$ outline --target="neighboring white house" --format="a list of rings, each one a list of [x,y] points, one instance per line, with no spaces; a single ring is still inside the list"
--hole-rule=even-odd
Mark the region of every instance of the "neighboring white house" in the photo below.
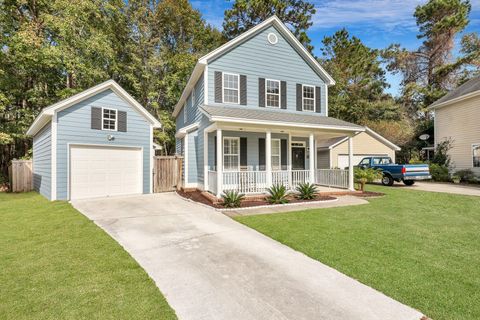
[[[475,172],[480,173],[480,75],[468,81],[432,104],[429,108],[434,111],[435,145],[447,139],[452,140],[452,146],[448,153],[451,158],[451,169],[454,171],[465,169],[470,169]]]
[[[375,156],[389,156],[395,163],[395,152],[400,150],[400,147],[391,142],[369,128],[367,126],[365,132],[362,132],[353,137],[353,160],[354,164],[358,164],[364,157]],[[339,168],[343,169],[348,167],[348,136],[318,141],[317,144],[317,167],[321,169],[334,168]]]
[[[26,133],[33,137],[33,175],[34,189],[50,200],[64,200],[132,194],[152,193],[153,144],[153,129],[162,125],[132,97],[113,80],[109,80],[66,99],[44,108]]]

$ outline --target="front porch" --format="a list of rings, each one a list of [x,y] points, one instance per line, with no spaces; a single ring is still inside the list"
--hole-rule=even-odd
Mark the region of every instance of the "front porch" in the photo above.
[[[230,124],[215,123],[204,130],[204,190],[209,191],[219,197],[227,190],[234,190],[244,194],[257,194],[266,193],[269,187],[280,184],[286,186],[288,190],[294,190],[300,183],[311,183],[327,188],[333,192],[354,190],[353,179],[353,151],[352,138],[355,133],[351,130],[335,129],[330,130],[313,128],[308,130],[301,128],[284,129],[254,126],[245,124],[234,126]],[[317,162],[317,141],[336,136],[348,136],[350,162],[348,170],[338,169],[319,169]]]

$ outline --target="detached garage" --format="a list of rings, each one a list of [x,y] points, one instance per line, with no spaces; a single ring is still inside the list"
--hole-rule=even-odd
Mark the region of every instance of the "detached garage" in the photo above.
[[[353,150],[354,152],[353,161],[356,166],[364,157],[375,156],[388,156],[395,162],[395,152],[400,150],[400,148],[374,131],[367,127],[365,132],[362,132],[356,135],[353,139]],[[338,168],[344,168],[348,167],[348,137],[340,137],[317,142],[317,165],[319,169]]]
[[[153,146],[153,129],[161,127],[159,122],[112,79],[57,103],[42,110],[26,134],[33,136],[33,181],[35,190],[51,200],[66,200],[148,193],[152,193],[152,172],[154,151]]]

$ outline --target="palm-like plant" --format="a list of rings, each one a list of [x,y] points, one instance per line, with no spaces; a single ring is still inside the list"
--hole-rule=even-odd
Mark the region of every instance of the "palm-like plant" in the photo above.
[[[225,192],[222,196],[223,202],[223,206],[227,208],[237,208],[241,206],[242,201],[245,197],[245,195],[233,190],[228,190],[230,191],[225,191]]]
[[[267,189],[269,196],[267,197],[267,201],[272,204],[281,204],[288,203],[287,194],[287,188],[283,185],[273,185],[272,187]]]
[[[298,192],[298,198],[304,200],[310,200],[315,198],[316,196],[316,187],[314,184],[308,183],[301,183],[296,187],[296,191]]]
[[[375,180],[380,179],[382,178],[382,174],[381,170],[370,168],[355,168],[354,175],[355,180],[359,185],[362,192],[364,191],[365,184],[368,183],[372,182]]]

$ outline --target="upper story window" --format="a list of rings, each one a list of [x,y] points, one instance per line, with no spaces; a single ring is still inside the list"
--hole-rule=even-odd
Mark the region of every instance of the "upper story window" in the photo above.
[[[315,110],[315,86],[303,85],[302,88],[302,99],[303,111],[310,111],[314,112]]]
[[[276,80],[271,80],[267,79],[265,82],[266,90],[265,89],[266,95],[266,106],[269,107],[274,107],[279,108],[280,106],[280,81]]]
[[[239,104],[239,75],[235,74],[223,73],[223,102],[226,103],[232,103]]]
[[[118,110],[114,109],[103,108],[102,111],[102,129],[105,130],[116,131],[117,129],[117,122],[118,120],[117,115],[117,111]]]
[[[480,167],[480,144],[473,144],[472,147],[473,165],[473,167]]]

